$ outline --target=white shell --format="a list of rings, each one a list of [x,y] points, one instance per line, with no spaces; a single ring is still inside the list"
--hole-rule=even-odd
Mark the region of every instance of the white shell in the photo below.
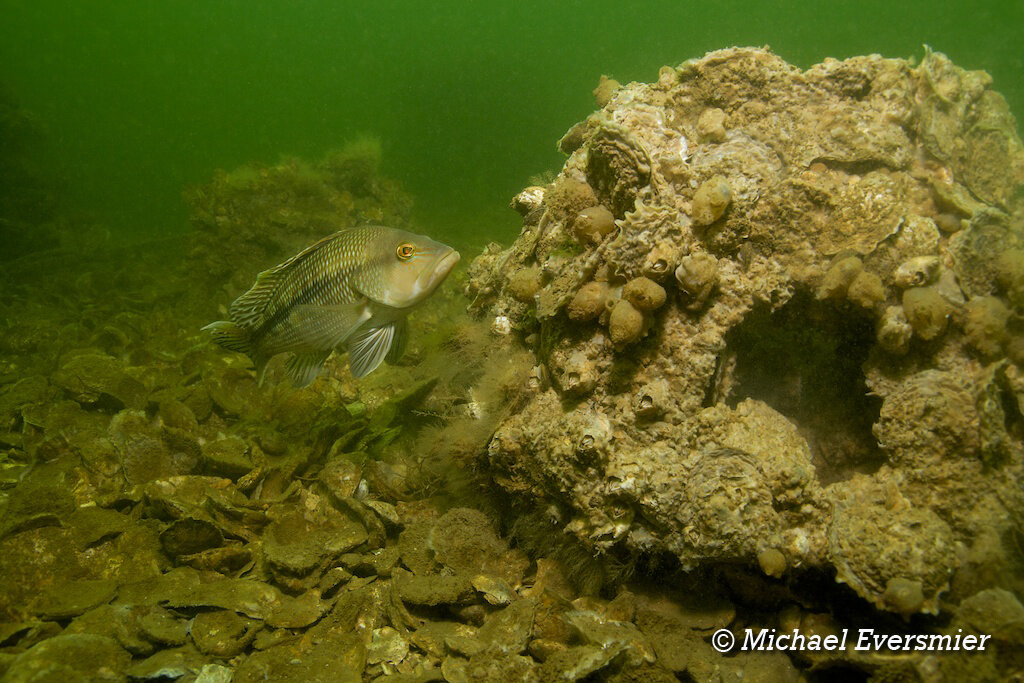
[[[511,331],[511,324],[508,317],[499,315],[494,318],[491,328],[494,333],[504,336],[509,334]]]

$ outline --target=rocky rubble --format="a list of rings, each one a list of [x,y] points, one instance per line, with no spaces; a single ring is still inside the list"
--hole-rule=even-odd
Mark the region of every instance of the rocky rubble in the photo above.
[[[928,51],[920,64],[872,56],[826,61],[802,72],[765,49],[729,49],[662,70],[656,83],[603,84],[602,108],[568,131],[558,145],[569,157],[552,184],[527,188],[511,205],[524,216],[522,232],[511,248],[490,247],[470,268],[471,310],[531,353],[539,380],[522,409],[500,423],[484,458],[500,485],[597,553],[626,562],[637,556],[667,555],[687,571],[739,565],[776,577],[796,591],[808,575],[832,575],[875,609],[907,618],[951,612],[981,590],[1024,588],[1020,548],[1024,462],[1024,307],[1019,293],[1024,276],[1024,153],[1014,120],[985,73],[960,70],[943,55]],[[614,225],[595,230],[594,215],[611,214]]]

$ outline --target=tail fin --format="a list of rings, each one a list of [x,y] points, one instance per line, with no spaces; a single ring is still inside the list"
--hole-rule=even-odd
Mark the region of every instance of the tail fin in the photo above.
[[[248,356],[254,364],[258,379],[258,384],[262,386],[268,358],[264,357],[253,344],[251,336],[247,330],[234,322],[226,321],[217,321],[200,329],[210,331],[213,340],[224,348],[242,353]]]

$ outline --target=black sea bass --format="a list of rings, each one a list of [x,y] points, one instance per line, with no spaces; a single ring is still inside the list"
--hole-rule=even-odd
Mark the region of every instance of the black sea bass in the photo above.
[[[402,355],[406,334],[406,317],[410,310],[429,296],[449,274],[460,258],[458,251],[427,237],[383,226],[363,226],[342,230],[316,243],[276,267],[259,274],[253,286],[230,305],[230,321],[218,321],[206,326],[220,346],[247,354],[255,364],[261,383],[267,362],[278,353],[290,352],[294,354],[287,364],[287,371],[296,387],[305,387],[317,377],[331,351],[343,344],[347,347],[351,372],[356,379],[365,376],[386,360],[393,362]]]

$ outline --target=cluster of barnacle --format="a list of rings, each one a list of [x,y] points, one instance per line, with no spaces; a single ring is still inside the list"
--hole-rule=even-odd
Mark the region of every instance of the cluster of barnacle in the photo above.
[[[592,279],[581,286],[567,303],[565,311],[571,321],[581,323],[596,320],[608,329],[609,336],[615,347],[621,349],[637,341],[650,328],[654,313],[668,301],[667,284],[673,271],[680,305],[688,310],[699,310],[705,305],[718,280],[718,261],[710,254],[698,251],[681,255],[670,254],[667,249],[655,247],[650,251],[640,274],[631,278],[622,278],[610,264],[597,268]],[[579,242],[590,247],[602,244],[617,227],[612,212],[600,204],[581,209],[572,219],[570,230]],[[724,178],[716,177],[707,182],[698,189],[693,200],[695,220],[697,215],[705,223],[713,222],[722,215],[730,199],[729,184]],[[530,301],[541,287],[540,270],[533,265],[517,272],[510,278],[509,291],[519,301]]]
[[[818,299],[846,300],[867,311],[874,313],[877,320],[877,342],[887,352],[899,355],[907,353],[914,338],[927,342],[940,338],[947,330],[951,318],[962,330],[967,344],[982,357],[991,358],[1005,354],[1016,362],[1024,358],[1024,345],[1011,330],[1019,317],[1014,312],[1024,301],[1024,250],[1011,250],[1002,255],[996,265],[995,278],[1003,296],[989,295],[974,296],[966,301],[951,271],[942,267],[938,255],[913,256],[900,263],[887,278],[900,293],[895,304],[886,306],[888,292],[882,278],[866,268],[861,258],[855,255],[843,255],[834,259],[822,278],[817,290]]]
[[[650,315],[665,303],[667,296],[665,288],[645,275],[616,286],[606,281],[594,280],[581,287],[565,309],[568,317],[575,322],[583,322],[598,319],[608,327],[610,338],[617,348],[636,342],[650,324]]]

